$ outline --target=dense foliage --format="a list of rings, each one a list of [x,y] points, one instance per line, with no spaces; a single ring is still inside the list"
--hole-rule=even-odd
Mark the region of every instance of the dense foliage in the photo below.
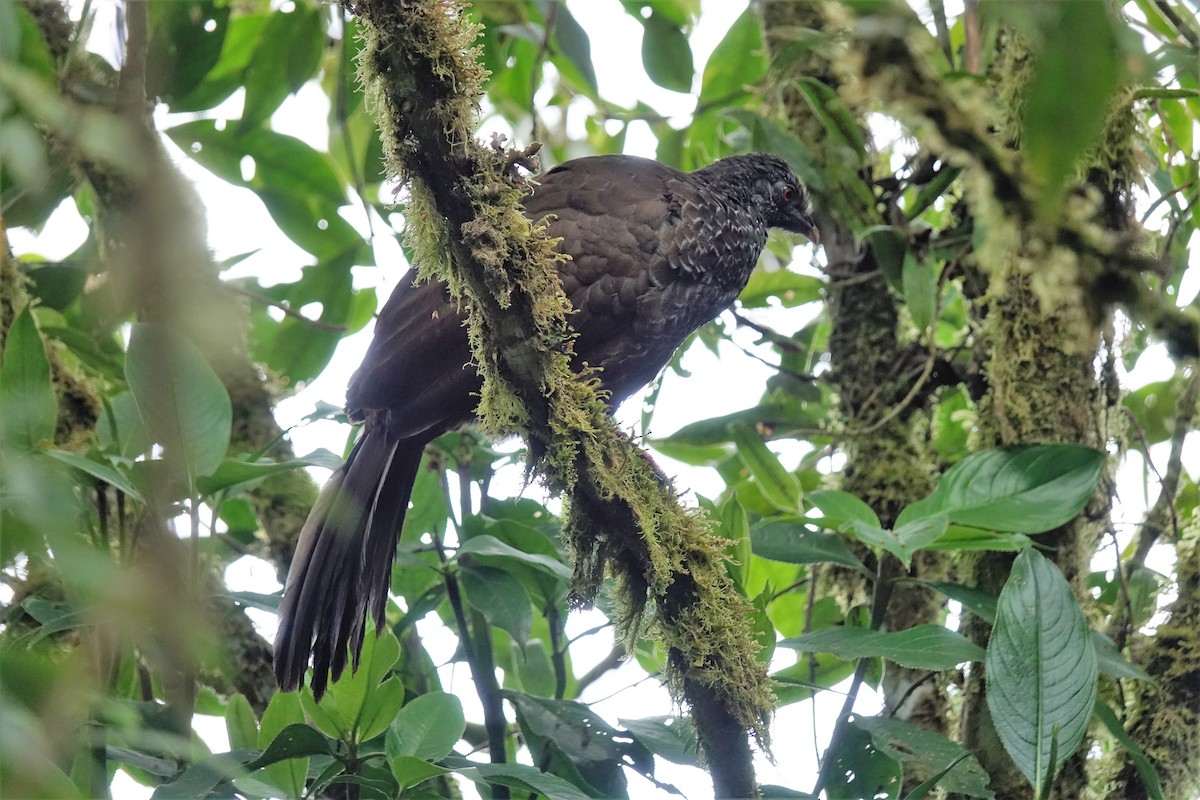
[[[689,170],[736,151],[779,153],[813,191],[824,245],[818,270],[793,240],[775,238],[735,308],[698,332],[689,346],[770,366],[761,397],[748,408],[674,429],[654,408],[661,381],[648,390],[639,423],[649,452],[719,475],[721,492],[695,500],[706,512],[757,652],[780,707],[845,692],[841,713],[815,722],[828,749],[806,785],[763,788],[771,796],[1149,797],[1194,798],[1200,786],[1200,502],[1195,454],[1200,345],[1196,203],[1200,190],[1200,24],[1187,6],[1154,0],[1009,3],[972,1],[949,18],[941,1],[762,2],[739,14],[701,65],[691,39],[711,9],[695,0],[620,0],[609,11],[641,29],[641,67],[654,85],[695,99],[686,120],[605,97],[597,77],[598,37],[557,0],[490,0],[465,11],[428,0],[451,38],[480,25],[476,61],[489,72],[477,119],[468,94],[454,108],[486,140],[503,131],[521,147],[540,139],[544,163],[623,150],[631,136],[653,136],[659,160]],[[250,555],[284,572],[315,489],[304,468],[340,462],[328,449],[297,457],[274,407],[328,368],[340,344],[369,325],[379,302],[363,268],[402,271],[376,254],[429,252],[436,227],[405,216],[420,198],[393,185],[397,149],[373,116],[410,76],[374,71],[363,42],[380,42],[367,1],[348,9],[310,1],[126,0],[116,26],[90,1],[69,9],[54,0],[0,0],[0,260],[0,500],[0,782],[7,797],[105,796],[118,769],[163,797],[451,797],[468,781],[484,796],[627,797],[627,774],[738,757],[697,749],[695,697],[676,686],[677,716],[608,720],[589,707],[587,689],[628,650],[648,675],[664,676],[668,647],[651,636],[620,644],[597,664],[577,665],[580,644],[567,633],[572,574],[556,498],[504,497],[492,480],[515,459],[473,430],[445,435],[427,450],[395,564],[388,626],[323,700],[273,690],[269,646],[245,612],[275,609],[279,595],[228,589],[225,568]],[[196,167],[253,194],[294,249],[283,272],[246,253],[215,263],[207,247],[220,236],[181,170]],[[328,105],[323,147],[281,132],[280,107],[299,92]],[[455,643],[476,698],[450,692],[422,634],[435,622]],[[82,220],[87,241],[61,260],[44,258],[50,217]],[[223,717],[231,750],[211,754],[193,728],[199,715]],[[322,405],[302,422],[352,435],[338,409]],[[852,714],[864,686],[878,693],[882,714]],[[798,734],[777,725],[769,729],[782,760]],[[667,372],[687,386],[681,354]]]

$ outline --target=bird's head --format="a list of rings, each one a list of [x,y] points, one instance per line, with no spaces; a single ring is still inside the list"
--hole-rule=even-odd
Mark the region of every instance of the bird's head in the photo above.
[[[783,160],[775,156],[764,154],[757,154],[760,162],[754,192],[756,204],[762,209],[768,225],[803,235],[814,244],[819,244],[820,239],[819,232],[811,215],[811,201],[807,189]]]

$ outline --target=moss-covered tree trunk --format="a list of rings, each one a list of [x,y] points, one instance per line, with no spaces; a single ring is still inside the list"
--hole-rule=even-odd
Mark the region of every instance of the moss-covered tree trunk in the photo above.
[[[903,507],[925,496],[933,489],[937,458],[927,440],[928,420],[924,407],[931,394],[924,332],[916,329],[883,275],[873,247],[855,234],[867,226],[885,223],[887,202],[878,180],[883,177],[865,152],[848,152],[845,140],[832,136],[792,81],[815,78],[836,91],[840,84],[834,49],[810,51],[806,57],[787,62],[786,55],[795,45],[797,30],[818,30],[832,43],[838,27],[828,21],[818,4],[775,2],[764,5],[764,31],[776,65],[768,92],[777,93],[789,128],[824,168],[829,186],[815,190],[815,206],[828,266],[827,308],[830,321],[830,382],[838,394],[840,416],[830,427],[841,433],[840,446],[847,459],[838,487],[867,501],[884,526],[891,527]],[[885,704],[895,716],[942,734],[946,731],[949,702],[943,690],[926,672],[888,663],[881,686]],[[894,585],[882,626],[891,631],[940,620],[942,610],[937,595],[913,585]],[[848,607],[872,588],[848,570],[828,568],[823,579]],[[932,580],[946,573],[945,558],[926,552],[916,559],[910,574]],[[893,579],[901,576],[900,562],[893,562],[888,573]],[[863,109],[848,109],[862,125]],[[864,192],[876,201],[865,204]],[[855,183],[860,191],[846,190]]]

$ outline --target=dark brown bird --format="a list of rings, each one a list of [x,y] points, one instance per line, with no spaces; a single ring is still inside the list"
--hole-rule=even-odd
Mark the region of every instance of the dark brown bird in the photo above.
[[[577,332],[576,359],[602,369],[600,377],[612,408],[657,375],[686,337],[729,306],[745,286],[773,226],[819,241],[807,192],[783,160],[766,153],[729,157],[689,175],[647,159],[628,156],[599,156],[569,161],[549,171],[523,206],[532,221],[550,216],[548,236],[561,238],[560,251],[571,257],[559,267],[563,288],[578,312],[569,319]],[[405,284],[396,288],[378,318],[373,342],[348,387],[346,413],[364,426],[356,446],[322,491],[301,532],[280,608],[275,654],[275,672],[283,690],[297,689],[313,656],[312,690],[318,699],[344,669],[352,650],[356,668],[368,611],[379,629],[383,624],[393,556],[423,450],[437,435],[471,422],[481,379],[473,367],[463,320],[440,283]]]

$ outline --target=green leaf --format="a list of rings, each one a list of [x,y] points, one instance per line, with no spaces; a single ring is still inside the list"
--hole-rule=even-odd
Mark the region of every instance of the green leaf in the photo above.
[[[886,632],[846,626],[824,629],[778,642],[779,646],[807,652],[829,652],[841,658],[851,660],[868,657],[880,657],[912,669],[943,670],[971,661],[982,661],[985,655],[984,650],[957,633],[939,625],[927,624],[896,632]]]
[[[125,391],[106,401],[102,412],[96,426],[97,440],[106,453],[131,459],[147,452],[152,444],[137,407],[136,401],[131,392]]]
[[[1165,800],[1161,782],[1154,766],[1134,739],[1128,733],[1114,711],[1103,701],[1097,700],[1093,709],[1094,713],[1123,747],[1125,747],[1138,772],[1148,796],[1151,800]]]
[[[267,21],[272,15],[268,13],[243,13],[232,17],[228,20],[218,61],[208,70],[199,84],[185,96],[172,97],[170,107],[172,112],[200,111],[213,108],[244,84],[243,77],[247,66],[258,48],[259,39]]]
[[[753,476],[764,497],[775,507],[784,512],[798,512],[800,503],[801,491],[798,479],[784,468],[775,455],[766,446],[759,434],[747,424],[739,422],[730,425],[730,432],[743,462]]]
[[[36,18],[22,3],[6,2],[0,5],[0,48],[0,56],[4,61],[17,63],[29,69],[32,74],[48,82],[54,82],[56,73],[55,61]]]
[[[98,338],[78,328],[61,326],[43,325],[42,332],[45,337],[62,343],[85,364],[105,376],[119,381],[123,375],[123,349],[115,344],[114,340],[102,337]]]
[[[360,742],[367,741],[384,732],[402,708],[405,695],[405,686],[396,676],[390,676],[380,684],[371,688],[367,702],[365,702],[356,727],[356,740]]]
[[[463,555],[470,555],[486,564],[491,559],[511,559],[523,563],[557,578],[570,580],[570,570],[560,561],[547,555],[524,552],[502,542],[490,535],[479,535],[461,544],[456,557],[461,559]]]
[[[1096,652],[1099,671],[1112,678],[1142,680],[1153,682],[1153,678],[1141,667],[1127,660],[1116,647],[1111,638],[1101,632],[1092,630],[1090,634]]]
[[[457,773],[481,786],[483,796],[491,796],[491,785],[506,786],[526,792],[540,793],[551,800],[590,800],[589,796],[572,784],[550,773],[544,773],[533,767],[520,764],[475,764],[464,759],[454,759],[452,768]]]
[[[248,770],[258,769],[291,759],[317,755],[331,756],[333,753],[327,740],[317,731],[305,724],[290,724],[276,734],[264,751],[255,759],[246,764]]]
[[[254,712],[245,696],[240,693],[236,693],[228,700],[225,715],[225,722],[231,748],[236,749],[250,749],[259,746],[259,727]]]
[[[172,127],[165,132],[182,149],[219,177],[233,184],[250,188],[270,187],[279,191],[324,197],[335,207],[345,203],[345,190],[333,167],[329,155],[316,150],[300,139],[268,129],[239,131],[227,126],[220,128],[215,120],[196,120]],[[243,176],[241,164],[245,156],[254,160],[254,174],[248,179]]]
[[[1098,669],[1096,655],[1084,616],[1059,568],[1031,548],[1019,554],[1000,596],[997,618],[987,650],[987,701],[999,738],[1016,765],[1040,794],[1043,777],[1052,773],[1074,753],[1082,740],[1095,702]],[[1057,764],[1047,764],[1053,732],[1058,730]]]
[[[35,268],[29,268],[28,275],[31,285],[30,292],[40,300],[40,306],[60,311],[64,310],[81,295],[89,276],[87,269],[76,264],[48,264]]]
[[[5,341],[3,362],[0,366],[0,402],[4,409],[0,417],[0,443],[7,447],[27,451],[53,438],[57,413],[57,401],[51,381],[50,367],[41,337],[30,308],[26,306],[13,320]]]
[[[657,84],[667,89],[685,93],[690,92],[695,71],[691,48],[687,38],[679,26],[673,23],[662,14],[656,11],[643,21],[644,29],[642,45],[642,59],[647,75]]]
[[[38,627],[20,637],[23,646],[28,647],[55,633],[83,626],[92,622],[88,610],[78,608],[67,602],[52,602],[35,595],[26,598],[20,605],[24,612],[38,622]]]
[[[908,242],[903,232],[890,225],[877,225],[869,228],[861,234],[862,238],[869,242],[882,275],[890,286],[903,294],[903,268],[908,256]]]
[[[199,800],[210,797],[213,790],[220,785],[246,775],[247,769],[245,763],[247,756],[252,755],[252,751],[239,750],[213,755],[196,762],[172,781],[159,786],[151,796],[151,800]]]
[[[1032,534],[1047,531],[1066,523],[1080,512],[1096,488],[1103,470],[1105,455],[1097,450],[1073,444],[1051,444],[999,448],[973,453],[949,469],[942,477],[934,493],[904,509],[899,516],[899,523],[943,513],[953,522],[992,530]]]
[[[326,34],[321,8],[302,4],[295,4],[292,11],[277,11],[269,17],[245,73],[246,96],[242,119],[239,128],[244,131],[256,127],[273,113],[288,95],[298,90],[317,70],[324,50]]]
[[[430,763],[425,760],[410,756],[397,756],[390,761],[391,770],[402,790],[407,789],[433,777],[449,774],[450,770]]]
[[[203,494],[214,494],[219,491],[226,490],[252,483],[277,474],[311,466],[318,466],[335,469],[341,465],[342,460],[327,450],[320,449],[305,457],[281,462],[270,461],[250,462],[231,460],[226,460],[210,475],[204,477],[197,484]]]
[[[752,550],[755,555],[771,560],[795,564],[834,563],[848,567],[869,576],[869,571],[837,535],[817,532],[810,529],[799,519],[758,523],[751,527],[750,534]]]
[[[386,628],[377,638],[371,625],[364,638],[359,670],[352,672],[348,667],[339,679],[331,684],[322,702],[318,705],[308,687],[303,690],[301,698],[304,709],[320,730],[330,736],[348,742],[360,742],[379,734],[385,729],[400,709],[404,698],[403,685],[393,678],[383,681],[384,676],[390,671],[400,657],[400,645],[394,634]]]
[[[989,777],[974,756],[957,743],[944,736],[903,721],[889,718],[856,716],[853,721],[854,725],[870,734],[874,747],[902,764],[906,772],[923,780],[954,766],[954,769],[944,772],[938,785],[948,794],[987,798],[995,797],[988,787]]]
[[[127,748],[110,745],[105,748],[105,756],[110,761],[133,766],[152,775],[169,778],[178,774],[179,770],[179,762],[174,759],[161,758]]]
[[[778,634],[768,612],[774,592],[772,588],[768,586],[755,597],[751,599],[750,626],[751,641],[756,645],[755,658],[765,667],[769,666],[776,648]]]
[[[1107,4],[1090,2],[1065,2],[1053,4],[1055,19],[1044,35],[1035,74],[1025,96],[1021,144],[1030,172],[1041,185],[1039,208],[1043,216],[1056,216],[1061,213],[1059,202],[1069,178],[1074,175],[1079,160],[1098,140],[1110,108],[1110,101],[1121,80],[1121,54],[1113,17]]]
[[[286,729],[294,725],[301,725],[311,731],[305,723],[305,719],[299,694],[293,692],[275,692],[263,713],[257,746],[267,751]],[[304,794],[309,762],[308,757],[288,758],[265,766],[266,777],[271,784],[284,792],[287,797],[300,797]],[[301,747],[300,738],[304,737],[315,750],[318,746],[311,736],[293,731],[291,737],[281,741],[280,748],[289,739],[296,750]],[[327,751],[318,751],[317,755],[328,751],[323,739]]]
[[[131,481],[129,477],[109,464],[94,459],[76,452],[57,450],[46,450],[45,455],[59,462],[81,471],[119,490],[131,498],[141,502],[142,498],[141,494]]]
[[[940,785],[942,780],[960,763],[967,760],[972,754],[968,751],[964,751],[957,759],[944,768],[916,786],[905,796],[904,800],[923,800],[936,788]],[[990,793],[987,797],[994,797]]]
[[[194,486],[196,478],[213,473],[223,460],[231,432],[232,412],[229,396],[220,380],[196,347],[178,332],[160,323],[137,323],[133,327],[126,359],[126,378],[148,432],[164,448],[168,459],[185,469],[189,486]]]
[[[905,208],[906,216],[911,220],[916,218],[946,192],[962,172],[962,168],[943,163],[932,179],[920,189],[912,203]]]
[[[956,551],[963,552],[972,551],[1019,552],[1029,546],[1032,540],[1024,534],[1000,533],[988,530],[957,525],[950,525],[945,534],[938,540],[928,545],[924,549],[934,551]]]
[[[865,137],[858,123],[843,103],[835,90],[816,78],[806,77],[797,82],[796,87],[807,101],[814,114],[832,137],[842,142],[860,161],[864,160],[867,151]]]
[[[994,624],[997,611],[997,598],[975,588],[949,582],[914,580],[915,583],[931,588],[960,603],[963,607],[990,624]]]
[[[147,96],[161,96],[169,105],[174,98],[186,96],[199,84],[218,61],[227,31],[230,17],[230,8],[213,0],[182,0],[178,2],[156,3],[148,5],[151,35],[146,67]]]
[[[532,627],[532,612],[530,598],[518,580],[502,569],[463,563],[462,562],[461,582],[469,604],[484,615],[488,623],[507,631],[516,642],[523,645],[529,638]]]
[[[838,657],[829,653],[817,653],[798,660],[795,664],[775,672],[770,675],[774,685],[773,690],[780,706],[786,705],[811,699],[822,691],[831,688],[852,675],[855,670],[855,663]]]
[[[741,423],[753,428],[760,427],[774,431],[776,435],[787,436],[790,431],[815,428],[823,421],[818,410],[787,399],[780,399],[764,403],[758,406],[690,424],[662,439],[651,440],[654,446],[667,452],[665,448],[672,445],[705,446],[733,442],[731,431],[733,425]]]
[[[635,742],[621,741],[628,738],[608,724],[586,705],[578,702],[535,697],[526,693],[507,691],[503,694],[515,707],[518,721],[535,761],[540,763],[544,757],[565,757],[567,763],[580,774],[572,782],[596,780],[596,786],[609,785],[619,772],[613,766],[624,763],[644,773],[653,770],[651,754]]]
[[[934,265],[918,257],[911,249],[905,253],[902,271],[902,284],[905,301],[914,325],[921,332],[926,331],[932,322],[936,311],[938,275]]]
[[[581,88],[590,90],[593,94],[597,92],[597,81],[592,58],[590,40],[586,32],[570,12],[566,4],[559,4],[555,12],[554,21],[554,37],[562,53],[577,70],[583,82]]]
[[[747,8],[733,24],[713,51],[704,67],[698,103],[702,105],[718,101],[727,103],[735,96],[743,93],[746,88],[758,82],[766,72],[768,62],[759,14],[754,8]]]
[[[879,527],[880,521],[872,508],[857,496],[840,490],[816,490],[807,493],[804,498],[806,503],[820,510],[823,516],[815,522],[834,530],[840,530],[854,520],[859,520],[869,525]]]
[[[638,741],[652,753],[674,763],[689,766],[702,767],[703,763],[699,756],[697,735],[691,720],[685,717],[658,716],[642,719],[619,719],[620,724]]]
[[[531,638],[521,649],[513,648],[513,657],[516,673],[520,683],[520,688],[528,693],[539,696],[554,696],[557,682],[552,661],[546,645],[540,638]]]
[[[1167,380],[1149,383],[1130,392],[1123,397],[1122,403],[1136,418],[1141,434],[1145,439],[1146,443],[1152,445],[1169,440],[1172,435],[1179,395],[1184,387],[1180,376],[1176,375]]]
[[[749,572],[752,553],[752,544],[749,532],[749,520],[745,509],[735,496],[731,494],[719,507],[716,514],[718,526],[714,531],[715,535],[725,541],[724,548],[731,560],[726,563],[726,568],[739,590],[743,592]]]
[[[852,520],[845,531],[869,546],[883,549],[893,554],[903,562],[906,568],[910,565],[912,556],[917,551],[925,548],[937,541],[946,533],[949,524],[946,515],[940,515],[918,519],[897,526],[893,531],[875,526],[858,519]]]
[[[464,733],[466,723],[461,702],[455,695],[439,691],[434,691],[417,697],[404,705],[389,727],[387,749],[389,757],[406,756],[428,761],[440,759],[448,755]]]
[[[816,277],[798,274],[785,269],[769,271],[762,269],[756,269],[737,299],[744,308],[764,308],[769,306],[772,299],[778,300],[783,307],[789,308],[821,300],[825,289],[825,283]]]
[[[856,727],[847,727],[842,745],[836,753],[826,752],[824,758],[833,758],[835,762],[825,789],[825,795],[830,798],[870,798],[874,800],[892,800],[898,797],[902,787],[902,768],[894,759],[880,751],[874,746],[868,733]]]

